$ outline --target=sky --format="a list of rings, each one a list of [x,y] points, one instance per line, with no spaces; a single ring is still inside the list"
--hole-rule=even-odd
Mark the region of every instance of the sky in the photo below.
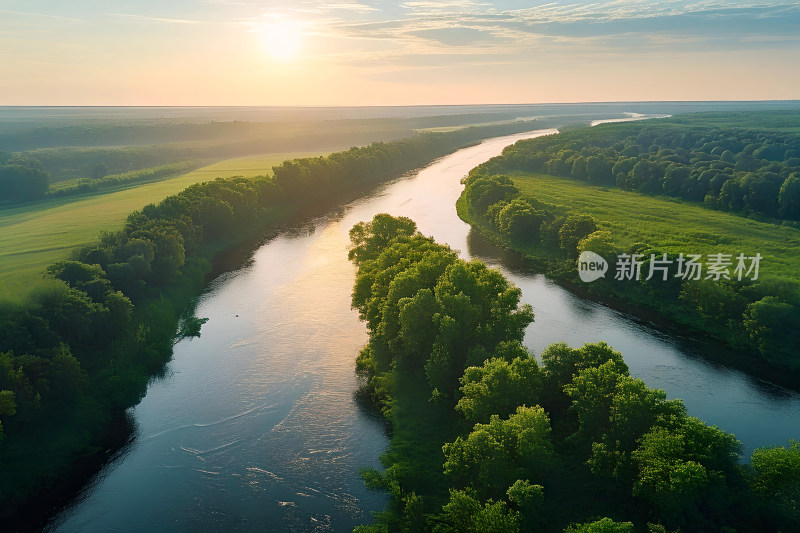
[[[765,0],[753,2],[616,0],[611,2],[435,0],[385,2],[372,0],[296,1],[205,0],[0,0],[0,105],[405,105],[684,100],[800,100],[800,2]]]

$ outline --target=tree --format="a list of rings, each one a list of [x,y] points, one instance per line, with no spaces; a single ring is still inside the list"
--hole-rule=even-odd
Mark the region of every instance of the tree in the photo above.
[[[718,206],[721,210],[728,211],[741,211],[744,207],[744,192],[738,180],[732,179],[725,182],[721,189],[718,201]]]
[[[583,239],[598,230],[597,221],[592,216],[585,214],[572,214],[567,217],[558,232],[560,248],[567,253],[568,257],[575,258],[578,254],[578,243]]]
[[[662,181],[662,189],[664,194],[671,196],[678,196],[684,182],[690,179],[690,173],[691,167],[685,165],[671,164],[668,166]]]
[[[449,501],[442,508],[442,513],[436,517],[436,524],[433,529],[434,533],[513,533],[519,531],[519,512],[507,509],[506,502],[489,500],[483,506],[473,491],[457,490],[451,489]]]
[[[173,346],[182,340],[189,338],[201,337],[201,328],[210,319],[206,318],[201,318],[193,316],[183,316],[179,323],[178,330],[173,341]]]
[[[613,265],[615,262],[618,251],[613,242],[612,237],[610,232],[605,230],[597,230],[588,235],[580,240],[577,245],[577,249],[578,255],[585,251],[591,251],[601,256]]]
[[[516,198],[511,201],[503,204],[496,214],[496,224],[499,229],[513,238],[525,242],[538,243],[540,238],[540,228],[542,224],[547,218],[547,214],[534,208],[530,203],[522,199]]]
[[[793,173],[782,183],[778,196],[778,202],[780,206],[779,213],[780,217],[789,220],[800,220],[800,178],[797,173]]]
[[[540,406],[527,407],[521,406],[506,421],[495,415],[491,416],[488,424],[476,424],[467,438],[459,437],[453,442],[442,446],[445,457],[444,472],[456,486],[471,487],[485,497],[501,497],[516,480],[525,478],[540,479],[553,468],[554,450],[550,437],[551,430],[549,418]]]
[[[57,354],[52,360],[46,372],[50,388],[47,400],[53,404],[65,405],[74,403],[88,383],[86,372],[82,369],[79,362],[70,352],[68,346],[62,344],[58,350]]]
[[[581,156],[577,156],[572,160],[571,176],[575,179],[583,181],[587,180],[587,159]]]
[[[14,164],[13,158],[7,165],[0,165],[0,196],[4,199],[14,202],[27,201],[33,200],[44,197],[49,187],[50,177],[46,171],[21,164]]]
[[[92,167],[91,173],[90,177],[95,180],[101,179],[107,175],[109,171],[108,166],[104,163],[98,163]]]
[[[437,319],[439,332],[426,368],[431,388],[436,388],[442,393],[448,394],[458,388],[458,381],[467,366],[484,362],[468,359],[468,354],[480,347],[490,352],[502,341],[521,341],[526,327],[533,321],[533,311],[529,305],[519,305],[521,290],[510,283],[499,271],[487,268],[482,262],[474,260],[470,262],[459,261],[449,265],[437,282],[434,293],[440,309]]]
[[[761,447],[755,450],[752,455],[750,464],[752,471],[750,484],[755,492],[767,500],[771,505],[774,513],[778,515],[783,526],[787,528],[794,524],[800,523],[800,441],[790,440],[788,446]]]
[[[635,531],[633,522],[616,522],[609,518],[605,517],[598,521],[580,524],[572,524],[564,530],[564,533],[632,533]]]
[[[657,163],[645,159],[637,161],[630,173],[626,188],[649,194],[654,194],[662,190],[660,183],[665,174],[664,169]]]
[[[541,385],[541,375],[535,360],[527,353],[524,357],[516,357],[510,361],[496,357],[488,360],[480,367],[468,367],[461,379],[461,391],[463,395],[457,404],[455,409],[463,414],[466,419],[472,422],[488,421],[491,415],[508,416],[514,412],[519,405],[534,405],[538,404]]]
[[[795,347],[798,337],[796,326],[800,311],[796,306],[785,302],[780,298],[775,296],[766,296],[759,300],[748,304],[744,313],[743,325],[750,339],[762,355],[769,360],[793,367],[798,368],[800,364]]]
[[[595,156],[591,156],[586,159],[586,172],[588,181],[592,184],[611,187],[615,185],[615,180],[613,172],[613,165],[609,160],[603,157]]]
[[[686,417],[671,421],[668,427],[656,426],[641,438],[639,447],[631,454],[638,468],[638,474],[633,486],[633,494],[643,499],[652,510],[653,515],[669,528],[698,524],[703,520],[712,520],[722,524],[731,513],[729,507],[733,499],[724,496],[728,490],[728,478],[736,475],[741,444],[733,436],[692,417]]]
[[[583,369],[600,366],[608,361],[612,361],[617,373],[625,375],[629,372],[620,352],[615,351],[605,342],[591,344],[587,343],[579,349],[573,349],[564,343],[553,344],[544,350],[541,355],[547,384],[560,390],[565,385],[571,382],[575,376]]]
[[[15,400],[15,392],[8,390],[0,390],[0,416],[11,416],[16,414],[16,410],[17,408]],[[3,433],[3,428],[1,420],[0,422],[0,439],[2,439]]]
[[[612,170],[615,180],[616,186],[620,188],[628,188],[628,177],[630,172],[631,172],[637,161],[633,156],[628,158],[621,158],[613,165]]]
[[[358,264],[368,259],[375,258],[391,240],[399,236],[410,236],[416,233],[416,224],[410,219],[406,217],[394,217],[384,213],[374,215],[372,222],[362,222],[355,225],[349,232],[352,247],[347,257]]]
[[[473,213],[480,216],[485,214],[489,206],[503,200],[508,200],[519,193],[518,190],[507,176],[478,176],[472,180],[468,180],[464,194]]]
[[[603,429],[604,433],[592,443],[591,457],[588,462],[594,474],[602,474],[616,478],[626,484],[632,483],[635,471],[630,455],[636,448],[641,437],[657,425],[666,425],[671,420],[679,420],[687,415],[682,400],[666,400],[665,390],[651,389],[640,379],[620,375],[615,381],[610,403],[605,402],[600,390],[588,397],[578,397],[579,402],[587,405],[581,406],[585,416],[592,409],[598,409],[600,417],[607,415],[607,421],[590,421],[589,425],[579,428],[586,434],[585,428]],[[574,392],[578,394],[582,388],[574,387]]]
[[[597,367],[590,367],[583,369],[575,376],[571,382],[564,386],[564,390],[572,401],[572,410],[578,415],[579,427],[575,435],[585,442],[589,442],[600,439],[603,433],[608,429],[612,404],[617,392],[617,383],[626,375],[619,372],[616,362],[611,359]]]
[[[769,216],[776,216],[778,209],[778,200],[780,184],[759,175],[751,175],[746,176],[742,181],[741,185],[744,192],[744,204],[746,209],[765,214]]]
[[[543,521],[542,513],[544,508],[544,491],[543,486],[531,484],[528,480],[518,480],[506,491],[509,501],[520,511],[522,530],[527,531],[537,531]]]

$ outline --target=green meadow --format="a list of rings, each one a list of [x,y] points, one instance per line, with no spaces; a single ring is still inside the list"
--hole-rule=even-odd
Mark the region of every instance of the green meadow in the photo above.
[[[135,185],[103,194],[99,193],[48,199],[19,206],[0,208],[0,300],[23,300],[31,289],[45,282],[41,276],[48,265],[69,255],[75,249],[97,240],[101,231],[112,231],[120,229],[131,212],[176,193],[193,184],[212,180],[218,177],[270,175],[272,167],[285,160],[311,155],[307,153],[272,153],[223,160],[188,173],[149,183]]]
[[[740,253],[750,256],[760,253],[762,257],[759,278],[800,282],[800,255],[796,252],[800,247],[800,230],[789,226],[759,221],[664,197],[655,197],[624,190],[594,186],[572,180],[537,174],[514,174],[512,179],[523,195],[554,205],[559,213],[588,213],[597,219],[601,228],[609,230],[617,247],[627,249],[635,243],[642,242],[665,252],[692,254],[728,253],[736,255]]]

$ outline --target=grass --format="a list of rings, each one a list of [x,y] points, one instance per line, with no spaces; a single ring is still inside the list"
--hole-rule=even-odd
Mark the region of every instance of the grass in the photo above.
[[[47,266],[55,261],[68,257],[73,250],[97,240],[101,231],[111,231],[120,229],[131,212],[176,193],[193,184],[234,175],[250,177],[271,174],[271,168],[284,160],[311,155],[307,153],[273,153],[224,160],[176,177],[152,183],[133,185],[122,190],[49,199],[20,206],[0,208],[0,300],[23,300],[32,288],[45,282],[41,276]]]
[[[759,278],[800,282],[800,230],[794,228],[754,220],[665,197],[652,197],[633,192],[593,186],[566,179],[536,174],[518,174],[513,176],[513,180],[524,196],[538,199],[556,206],[556,211],[591,214],[600,222],[601,228],[609,230],[616,245],[624,249],[637,242],[645,243],[665,252],[690,254],[729,253],[735,256],[741,253],[750,256],[760,253],[762,257]]]

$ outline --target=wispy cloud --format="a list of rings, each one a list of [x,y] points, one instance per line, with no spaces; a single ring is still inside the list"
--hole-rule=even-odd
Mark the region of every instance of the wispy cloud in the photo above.
[[[208,21],[193,19],[189,19],[169,18],[134,14],[118,13],[114,13],[113,16],[127,18],[142,22],[176,24],[180,24],[184,25],[189,24],[206,24]]]
[[[373,6],[364,3],[356,2],[338,2],[334,3],[327,3],[323,5],[329,10],[340,10],[349,11],[357,13],[367,13],[380,11],[379,9]]]
[[[1,13],[26,17],[42,18],[59,20],[80,23],[88,22],[85,19],[70,17],[48,14],[41,13],[20,11],[8,10],[0,10],[0,14]]]

